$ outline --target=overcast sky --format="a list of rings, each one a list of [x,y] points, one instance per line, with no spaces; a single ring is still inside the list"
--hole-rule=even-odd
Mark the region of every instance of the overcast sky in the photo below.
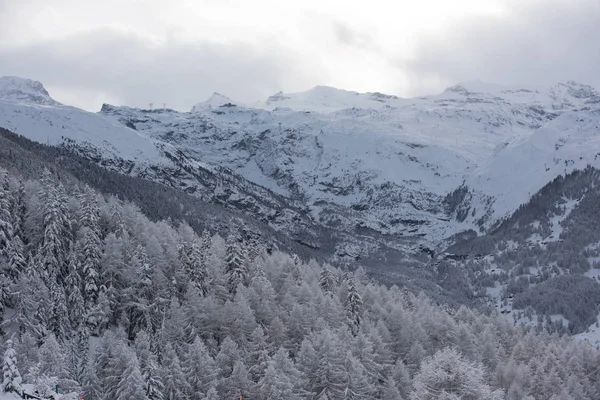
[[[0,75],[16,75],[41,81],[56,100],[97,112],[103,102],[119,105],[146,106],[150,103],[185,110],[217,91],[239,101],[250,102],[263,99],[280,90],[287,92],[302,91],[317,85],[328,85],[355,91],[377,91],[404,96],[432,94],[460,81],[479,80],[504,84],[521,83],[547,85],[561,81],[574,80],[600,87],[600,0],[371,0],[367,1],[305,0],[0,0]]]

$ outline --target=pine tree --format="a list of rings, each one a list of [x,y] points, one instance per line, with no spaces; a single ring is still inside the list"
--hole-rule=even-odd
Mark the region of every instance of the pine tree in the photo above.
[[[96,196],[93,190],[86,184],[83,190],[79,197],[80,202],[81,206],[81,214],[79,220],[79,225],[82,227],[86,227],[90,229],[98,236],[100,236],[99,223],[99,210]]]
[[[234,365],[236,361],[242,359],[242,353],[239,347],[230,337],[226,337],[223,341],[221,345],[220,350],[215,359],[220,373],[220,377],[224,379],[228,378],[232,374]]]
[[[3,388],[4,392],[14,392],[19,391],[22,379],[17,367],[17,363],[16,352],[13,347],[13,343],[11,339],[6,341],[6,349],[4,354],[3,365]]]
[[[413,379],[414,390],[411,394],[411,400],[428,400],[458,398],[467,400],[488,399],[500,399],[504,397],[498,392],[492,393],[491,388],[486,384],[484,374],[485,370],[482,365],[468,362],[454,349],[444,349],[437,352],[431,357],[426,358],[421,364],[419,372]]]
[[[257,386],[258,390],[257,391],[260,398],[265,399],[300,399],[294,391],[294,387],[289,378],[283,371],[277,370],[274,361],[269,361],[263,377],[259,381]]]
[[[242,285],[246,283],[248,278],[248,273],[246,263],[242,252],[239,245],[232,235],[228,240],[226,251],[225,265],[226,267],[226,273],[228,277],[228,286],[230,293],[235,293],[239,285]]]
[[[246,366],[242,360],[237,360],[234,365],[231,375],[224,380],[222,394],[224,398],[239,399],[241,395],[244,398],[254,398],[254,383],[250,380],[248,371]]]
[[[13,219],[12,214],[13,202],[12,195],[9,184],[8,176],[5,170],[1,170],[0,173],[0,245],[0,255],[8,256],[8,250],[9,244],[12,239],[14,234]]]
[[[346,369],[344,363],[345,359],[342,344],[337,336],[328,329],[324,329],[316,337],[316,342],[315,349],[318,359],[318,366],[315,371],[315,382],[312,391],[320,395],[325,392],[330,399],[335,399],[342,398],[347,384],[347,378]]]
[[[186,398],[186,393],[190,393],[190,389],[185,378],[181,365],[180,360],[173,348],[171,344],[167,344],[164,353],[162,371],[162,381],[164,386],[163,393],[163,398],[166,400],[178,400]]]
[[[390,378],[386,379],[381,399],[384,400],[403,400],[403,398],[400,393],[396,385],[396,383],[392,377],[388,377]]]
[[[331,272],[331,271],[327,266],[322,268],[319,281],[319,285],[324,292],[330,295],[333,295],[335,284],[335,278]]]
[[[347,297],[345,303],[345,309],[347,314],[349,329],[355,337],[358,333],[362,319],[361,314],[363,304],[362,299],[357,290],[354,280],[350,279],[348,283],[348,292]]]
[[[263,377],[269,361],[270,360],[268,348],[265,335],[263,330],[259,325],[251,334],[247,348],[248,359],[247,364],[249,367],[250,377],[254,382],[258,382]]]
[[[53,334],[49,334],[46,338],[43,344],[40,348],[40,374],[50,377],[63,378],[67,375],[65,359],[62,349]]]
[[[347,374],[346,386],[344,390],[344,398],[350,400],[375,399],[375,395],[376,391],[372,384],[370,383],[365,369],[361,362],[354,357],[349,351],[346,357],[345,367]]]
[[[43,270],[42,278],[48,283],[51,279],[58,279],[60,283],[68,273],[65,260],[66,255],[72,239],[70,220],[67,215],[66,204],[67,202],[65,190],[61,183],[57,184],[49,171],[45,169],[42,179],[42,192],[39,197],[46,199],[42,206],[43,220],[43,237],[39,253],[41,263]]]
[[[97,304],[96,304],[90,308],[85,316],[85,321],[90,332],[97,336],[101,335],[108,326],[110,321],[111,307],[107,294],[105,292],[101,292],[98,298]]]
[[[86,369],[88,365],[89,334],[83,327],[74,335],[71,338],[65,345],[66,349],[66,355],[65,359],[67,372],[70,379],[76,382],[83,384],[86,376]]]
[[[25,222],[27,211],[25,188],[23,181],[19,181],[19,185],[13,195],[13,212],[12,210],[13,220],[14,236],[19,237],[23,240],[25,240]]]
[[[219,400],[219,397],[216,389],[214,386],[210,388],[202,400]]]
[[[191,283],[194,284],[203,297],[207,295],[209,288],[208,275],[208,271],[206,263],[205,256],[202,252],[201,243],[195,240],[188,246],[183,246],[184,255],[180,257]]]
[[[184,373],[190,389],[190,399],[196,400],[202,400],[202,394],[207,394],[212,385],[214,385],[219,374],[219,370],[214,360],[209,353],[207,348],[198,336],[193,343],[188,346],[188,351],[183,366]]]
[[[68,338],[71,332],[68,312],[67,307],[67,300],[64,291],[63,286],[51,281],[52,285],[49,289],[50,295],[50,311],[48,328],[58,339]]]
[[[150,400],[146,395],[144,382],[138,363],[137,359],[134,355],[128,359],[128,364],[122,375],[115,392],[116,395],[115,400]]]
[[[24,272],[27,267],[27,265],[24,253],[24,245],[22,241],[20,236],[15,235],[9,244],[7,249],[8,255],[8,274],[15,284],[18,280],[20,275]]]
[[[158,364],[156,355],[151,350],[149,335],[146,331],[142,331],[135,337],[135,346],[137,357],[139,361],[140,371],[144,380],[145,393],[149,400],[162,400],[164,386],[158,370]]]
[[[77,262],[73,252],[69,260],[69,272],[65,279],[64,287],[65,287],[67,307],[69,316],[70,324],[72,330],[77,330],[84,321],[84,317],[86,312],[85,307],[84,300],[80,290],[81,286],[81,278],[77,269]]]
[[[100,284],[99,269],[101,257],[101,250],[102,244],[96,232],[85,225],[80,231],[80,239],[78,243],[80,250],[79,270],[81,274],[83,285],[83,294],[88,308],[96,302],[100,289]]]

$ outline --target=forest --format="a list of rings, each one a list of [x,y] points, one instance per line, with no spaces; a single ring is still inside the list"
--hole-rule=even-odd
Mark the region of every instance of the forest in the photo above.
[[[586,343],[534,330],[514,327],[512,321],[498,316],[482,314],[466,308],[441,307],[424,294],[414,293],[400,285],[385,286],[369,277],[362,269],[340,269],[267,246],[263,240],[247,236],[234,227],[224,236],[207,230],[195,231],[184,220],[150,220],[136,205],[96,191],[82,183],[46,168],[39,175],[26,178],[5,170],[0,171],[0,301],[2,308],[3,391],[16,391],[27,383],[46,396],[58,385],[62,393],[82,394],[84,399],[124,400],[227,399],[354,399],[494,399],[597,399],[600,394],[600,352]]]

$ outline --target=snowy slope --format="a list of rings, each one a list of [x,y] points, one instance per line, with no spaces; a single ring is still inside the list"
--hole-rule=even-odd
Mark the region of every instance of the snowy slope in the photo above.
[[[559,175],[590,166],[600,167],[600,111],[591,112],[587,111],[568,111],[528,136],[515,137],[503,144],[501,149],[490,161],[486,163],[467,181],[467,185],[495,199],[493,207],[493,219],[505,217],[526,201],[547,183]]]
[[[183,157],[184,163],[217,174],[221,172],[243,177],[245,190],[258,191],[263,187],[283,197],[277,200],[266,192],[255,196],[275,203],[287,198],[310,212],[310,217],[322,224],[349,232],[372,232],[417,238],[435,243],[459,231],[476,227],[482,222],[487,226],[508,215],[544,185],[559,174],[595,163],[600,144],[597,133],[600,96],[592,87],[571,82],[548,88],[492,85],[480,82],[468,82],[453,86],[436,95],[410,99],[376,93],[360,93],[319,86],[306,92],[289,94],[279,93],[250,108],[217,93],[185,113],[168,110],[144,110],[104,105],[99,115],[54,103],[41,84],[6,77],[0,91],[0,125],[43,143],[84,147],[99,158],[130,160],[134,166],[131,173],[159,180],[167,177],[153,177],[150,167],[160,165],[165,169],[182,170],[172,155]],[[456,215],[447,213],[446,196],[463,184],[468,187],[468,217],[457,220]],[[186,175],[179,187],[190,187],[192,178]]]
[[[359,93],[320,86],[303,93],[277,94],[254,107],[244,106],[218,94],[194,107],[191,113],[179,113],[168,110],[151,113],[133,108],[105,106],[102,113],[155,139],[168,142],[195,155],[204,162],[227,167],[249,180],[283,195],[299,199],[307,203],[316,219],[328,225],[344,227],[349,230],[366,228],[384,233],[425,236],[434,242],[453,233],[472,227],[484,215],[488,224],[510,212],[528,199],[529,190],[536,190],[563,171],[556,168],[526,185],[508,175],[503,182],[506,162],[515,167],[512,157],[529,167],[525,153],[510,155],[509,151],[539,131],[538,136],[543,136],[549,125],[554,120],[577,107],[592,107],[598,94],[590,87],[571,82],[548,88],[515,87],[491,85],[480,82],[468,82],[447,89],[442,94],[413,99],[403,99],[378,93]],[[464,223],[449,222],[444,210],[443,197],[465,181],[474,192],[474,210]],[[504,187],[510,183],[520,187],[520,195],[504,199]],[[491,215],[490,203],[495,199],[499,209]],[[554,159],[548,148],[543,157]]]

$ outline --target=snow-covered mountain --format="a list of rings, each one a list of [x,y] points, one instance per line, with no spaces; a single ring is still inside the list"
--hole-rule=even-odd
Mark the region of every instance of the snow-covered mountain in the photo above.
[[[274,210],[289,207],[292,216],[278,223],[280,227],[293,225],[296,218],[306,225],[317,223],[346,232],[417,239],[432,244],[466,229],[485,229],[508,215],[559,174],[599,163],[600,94],[589,86],[569,82],[548,88],[510,87],[471,82],[449,87],[442,94],[410,99],[376,93],[358,93],[320,86],[303,93],[277,94],[250,107],[216,93],[189,111],[149,110],[104,105],[98,115],[55,103],[39,83],[17,78],[1,78],[0,83],[0,126],[43,143],[69,146],[110,167],[118,158],[121,171],[170,184],[193,193],[245,202],[245,210],[266,219],[282,213]],[[221,185],[203,185],[199,191],[198,176],[207,173],[226,178]],[[167,172],[179,171],[167,178]]]

